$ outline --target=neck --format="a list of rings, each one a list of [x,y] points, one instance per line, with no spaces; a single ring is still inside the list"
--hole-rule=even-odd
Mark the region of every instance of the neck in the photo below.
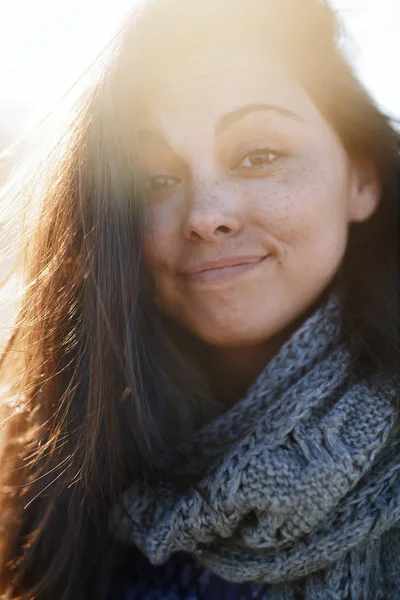
[[[301,315],[276,335],[268,339],[265,343],[252,346],[228,348],[220,348],[214,347],[208,348],[205,367],[209,377],[210,385],[219,400],[229,407],[244,396],[248,389],[260,373],[278,352],[282,346],[315,310],[320,302],[311,305],[306,312]]]
[[[210,385],[216,396],[225,404],[230,406],[243,397],[248,389],[265,367],[278,352],[285,341],[290,337],[297,325],[286,329],[263,344],[245,347],[229,348],[210,348],[207,357],[206,369],[209,376]]]
[[[207,357],[207,363],[206,367],[210,382],[210,385],[218,399],[229,406],[233,404],[243,396],[252,383],[272,358],[274,353],[270,345],[263,345],[259,346],[240,348],[212,348]]]
[[[183,348],[194,359],[205,376],[207,383],[218,403],[222,403],[228,408],[243,397],[256,378],[278,352],[282,346],[311,314],[316,310],[322,300],[322,296],[285,328],[275,335],[268,339],[264,343],[251,346],[222,348],[208,345],[184,330],[169,322],[169,332],[178,347]]]

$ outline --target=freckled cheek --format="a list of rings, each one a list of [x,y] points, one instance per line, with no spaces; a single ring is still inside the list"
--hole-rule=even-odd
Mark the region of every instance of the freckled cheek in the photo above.
[[[260,182],[246,191],[246,203],[250,220],[256,225],[264,230],[278,241],[293,243],[298,239],[304,238],[307,229],[311,228],[315,218],[315,203],[313,199],[313,190],[295,177],[287,178],[278,177],[274,180]]]
[[[296,255],[296,250],[315,253],[316,249],[330,253],[334,251],[333,247],[343,243],[343,237],[346,227],[343,206],[343,195],[345,191],[338,177],[335,182],[330,178],[325,176],[319,171],[310,170],[298,173],[294,172],[288,172],[266,181],[259,182],[247,191],[247,203],[252,220],[274,238],[277,243],[282,243],[288,253],[293,252],[292,257],[286,256],[292,261],[301,259],[301,254]]]

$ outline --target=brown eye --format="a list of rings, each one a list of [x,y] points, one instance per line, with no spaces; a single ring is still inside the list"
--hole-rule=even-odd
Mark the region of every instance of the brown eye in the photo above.
[[[155,192],[164,189],[173,187],[180,184],[180,180],[176,178],[164,176],[156,176],[148,178],[147,183],[147,187],[150,192]]]
[[[276,151],[269,149],[259,149],[251,152],[242,158],[235,168],[240,170],[261,168],[269,165],[278,159],[282,154]]]

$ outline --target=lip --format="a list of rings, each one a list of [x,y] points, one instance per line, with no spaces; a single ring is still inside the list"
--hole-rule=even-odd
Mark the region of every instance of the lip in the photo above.
[[[212,261],[203,261],[184,271],[184,275],[192,282],[198,282],[215,281],[229,278],[253,269],[265,261],[271,255],[269,254],[254,256],[241,256],[227,257]]]

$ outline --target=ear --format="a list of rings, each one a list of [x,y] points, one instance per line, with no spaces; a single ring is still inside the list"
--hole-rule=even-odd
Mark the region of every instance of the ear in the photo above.
[[[368,219],[374,214],[378,207],[381,199],[382,187],[378,171],[374,164],[370,160],[357,158],[353,160],[350,167],[351,171],[351,189],[348,208],[348,217],[350,222],[362,222]]]

